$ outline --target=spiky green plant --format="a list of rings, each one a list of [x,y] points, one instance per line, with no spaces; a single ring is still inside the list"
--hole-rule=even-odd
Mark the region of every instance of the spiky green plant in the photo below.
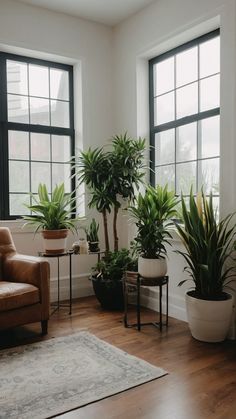
[[[86,234],[88,243],[89,242],[98,242],[99,240],[98,233],[99,229],[99,225],[94,218],[93,218],[88,228],[85,229]]]
[[[35,232],[36,232],[40,229],[53,230],[64,229],[68,229],[76,233],[76,224],[79,218],[71,218],[72,214],[75,210],[75,199],[72,194],[66,194],[65,192],[64,183],[56,186],[52,192],[51,198],[50,197],[45,184],[39,184],[38,191],[38,196],[37,198],[32,195],[32,199],[33,199],[35,203],[31,205],[25,205],[33,214],[22,217],[27,221],[26,225],[32,225],[36,227]]]
[[[144,195],[139,193],[135,205],[128,208],[129,212],[134,220],[138,230],[137,235],[134,240],[138,251],[143,257],[153,259],[163,257],[166,253],[166,245],[170,244],[169,239],[171,238],[170,227],[173,226],[172,218],[176,216],[175,206],[177,205],[178,201],[173,192],[167,190],[167,186],[163,187],[159,186],[156,187],[148,186]]]
[[[181,199],[182,207],[182,217],[183,225],[176,223],[176,227],[184,245],[186,250],[185,252],[179,250],[176,252],[183,256],[188,265],[185,269],[189,274],[194,284],[194,289],[193,294],[196,298],[208,300],[217,300],[222,299],[223,291],[224,287],[229,285],[232,280],[232,267],[225,269],[225,264],[226,260],[230,255],[234,246],[235,227],[230,226],[234,214],[231,214],[217,222],[217,217],[213,207],[212,192],[208,200],[203,191],[198,196],[196,200],[191,189],[189,201],[189,210],[187,210],[186,204],[184,198]],[[179,286],[183,285],[188,279],[179,282]]]

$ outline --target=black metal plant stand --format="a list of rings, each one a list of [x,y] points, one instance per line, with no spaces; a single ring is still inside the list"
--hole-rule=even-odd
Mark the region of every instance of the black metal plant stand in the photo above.
[[[123,278],[124,302],[124,325],[126,328],[131,327],[137,327],[137,330],[140,331],[142,326],[148,325],[152,325],[159,328],[161,332],[163,327],[163,326],[168,327],[168,289],[169,277],[167,276],[160,277],[154,278],[144,278],[140,276],[137,272],[133,272],[127,271]],[[141,323],[141,317],[140,294],[140,290],[142,286],[153,287],[159,287],[159,322],[151,322]],[[131,324],[128,323],[128,297],[129,291],[134,291],[135,289],[137,294],[136,307],[137,323]],[[162,290],[163,286],[166,286],[166,320],[163,324],[163,320],[162,297],[163,293]]]

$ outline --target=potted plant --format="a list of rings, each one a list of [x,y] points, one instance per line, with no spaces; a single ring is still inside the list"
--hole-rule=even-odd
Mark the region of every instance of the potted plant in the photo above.
[[[117,251],[119,247],[118,243],[119,241],[117,231],[117,219],[122,200],[131,202],[135,195],[135,188],[139,189],[139,185],[145,173],[142,169],[144,169],[143,158],[145,147],[145,140],[140,138],[138,139],[129,138],[126,132],[124,135],[114,136],[111,142],[111,150],[107,151],[104,147],[93,149],[89,148],[88,151],[82,152],[76,165],[78,179],[80,183],[85,183],[91,197],[88,206],[96,208],[98,212],[102,214],[103,219],[105,242],[105,248],[107,252],[110,250],[110,243],[108,231],[108,215],[113,210],[113,229],[114,251]]]
[[[116,310],[122,310],[124,306],[123,301],[123,293],[122,278],[126,270],[137,270],[137,260],[134,255],[132,255],[128,249],[122,249],[115,252],[108,252],[102,260],[95,265],[94,269],[95,273],[90,277],[93,281],[93,286],[95,294],[102,307],[105,309]]]
[[[176,212],[175,207],[177,203],[177,199],[173,192],[168,191],[166,185],[165,187],[159,186],[156,187],[148,186],[144,195],[139,193],[135,205],[128,207],[129,212],[137,227],[137,235],[134,240],[138,251],[140,255],[138,261],[138,272],[145,278],[161,277],[165,275],[167,271],[166,257],[166,244],[170,244],[169,240],[171,237],[170,228],[173,224],[171,219],[176,216]]]
[[[232,280],[232,272],[233,266],[225,269],[225,263],[232,251],[234,245],[233,240],[235,233],[235,227],[229,227],[233,216],[232,213],[218,222],[216,213],[213,208],[212,193],[208,201],[202,190],[195,201],[192,191],[191,190],[189,202],[189,210],[187,210],[186,204],[182,196],[182,217],[183,225],[175,224],[186,251],[176,251],[183,256],[188,265],[185,269],[189,274],[193,283],[193,288],[186,293],[186,303],[188,320],[191,333],[193,337],[201,341],[210,342],[218,342],[223,341],[226,337],[229,329],[232,312],[233,301],[232,296],[226,290]],[[179,286],[183,285],[188,279],[179,282]]]
[[[76,233],[76,224],[79,218],[71,218],[72,214],[75,209],[75,199],[72,194],[65,194],[64,183],[62,183],[54,188],[50,197],[45,184],[39,184],[38,191],[38,197],[31,196],[35,203],[31,205],[27,205],[27,207],[33,214],[22,217],[27,221],[26,225],[32,225],[36,227],[35,232],[40,230],[44,239],[44,243],[45,253],[49,254],[64,253],[66,246],[66,241],[69,230]]]
[[[94,218],[93,218],[88,228],[85,228],[86,235],[89,247],[89,251],[92,252],[98,252],[99,250],[99,239],[98,237],[99,225]]]
[[[102,214],[103,219],[105,242],[105,248],[106,254],[102,261],[102,267],[99,267],[99,275],[95,274],[91,276],[96,296],[104,294],[110,302],[110,307],[116,306],[117,294],[122,295],[122,305],[123,303],[123,290],[121,278],[121,273],[126,267],[126,257],[124,257],[124,252],[119,253],[119,241],[117,227],[117,221],[119,210],[124,202],[127,206],[134,198],[135,192],[144,176],[144,169],[143,158],[145,147],[145,140],[140,138],[136,139],[130,138],[126,133],[123,135],[113,136],[110,149],[104,147],[82,152],[77,165],[77,174],[80,183],[85,183],[91,198],[88,205],[96,208],[98,212]],[[113,227],[114,253],[110,251],[110,243],[108,229],[108,216],[113,210]],[[114,276],[110,267],[119,264],[119,275]],[[114,282],[114,287],[110,286]],[[107,307],[107,303],[102,305]],[[111,274],[110,279],[107,277]]]

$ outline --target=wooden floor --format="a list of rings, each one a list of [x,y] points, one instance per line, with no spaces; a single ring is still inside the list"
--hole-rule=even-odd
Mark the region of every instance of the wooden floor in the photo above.
[[[169,330],[161,332],[152,326],[145,326],[141,332],[131,329],[125,329],[121,321],[122,314],[118,312],[104,312],[99,306],[94,297],[88,297],[77,301],[73,306],[73,312],[70,317],[66,309],[62,309],[51,317],[48,334],[44,339],[71,334],[82,328],[86,329],[102,339],[128,352],[165,369],[170,373],[166,376],[127,391],[60,416],[64,419],[138,419],[142,418],[149,419],[236,419],[236,343],[228,341],[221,344],[209,344],[198,342],[191,337],[186,323],[170,318]],[[39,334],[39,324],[17,329],[0,334],[0,350],[4,347],[42,340]],[[154,313],[145,311],[144,315],[149,319]]]

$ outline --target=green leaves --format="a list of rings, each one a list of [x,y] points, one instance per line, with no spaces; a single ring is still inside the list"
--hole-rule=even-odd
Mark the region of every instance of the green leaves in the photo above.
[[[187,252],[176,251],[183,256],[188,264],[195,287],[197,297],[203,299],[216,300],[221,296],[225,282],[233,268],[229,268],[226,272],[224,269],[224,265],[232,250],[235,231],[234,227],[228,227],[234,214],[230,214],[219,222],[217,222],[215,213],[213,208],[212,193],[208,200],[202,191],[196,202],[191,189],[189,201],[189,210],[188,212],[183,196],[181,200],[182,206],[182,216],[183,226],[176,223],[176,227]],[[182,285],[183,281],[179,284]]]
[[[72,194],[65,194],[64,183],[56,186],[52,193],[51,199],[50,198],[45,184],[39,184],[38,191],[38,198],[35,198],[32,194],[32,198],[36,203],[32,205],[27,205],[27,207],[32,213],[32,215],[22,217],[28,222],[25,224],[28,224],[36,226],[36,232],[40,229],[54,230],[61,229],[68,229],[75,232],[77,227],[75,225],[78,220],[78,218],[71,219],[71,216],[76,209],[76,201]]]
[[[163,187],[159,186],[156,187],[148,186],[144,195],[139,194],[136,200],[136,205],[128,207],[129,212],[134,220],[138,229],[138,233],[135,240],[138,251],[146,258],[156,258],[164,256],[166,253],[166,244],[170,244],[168,239],[172,237],[169,231],[172,224],[171,220],[176,214],[175,207],[177,203],[177,199],[174,194],[174,193],[167,190],[167,186]]]
[[[97,224],[95,219],[93,217],[91,224],[90,222],[89,228],[85,228],[87,239],[89,242],[97,242],[99,241],[98,234],[99,228],[99,224]]]

